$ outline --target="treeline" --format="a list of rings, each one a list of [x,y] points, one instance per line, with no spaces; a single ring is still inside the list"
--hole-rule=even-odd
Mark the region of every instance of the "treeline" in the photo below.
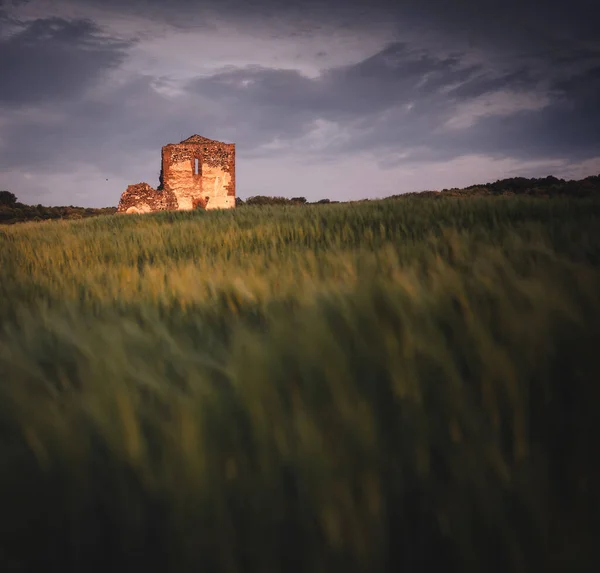
[[[245,200],[245,201],[240,198],[236,198],[236,206],[248,205],[251,206],[278,205],[294,205],[317,204],[339,203],[339,201],[332,201],[329,199],[322,199],[314,202],[310,202],[304,197],[297,197],[289,198],[278,196],[275,197],[258,195],[259,196],[252,196]]]
[[[544,178],[530,178],[518,177],[499,180],[493,183],[479,184],[463,188],[444,189],[440,191],[425,191],[393,195],[392,198],[421,197],[433,197],[438,198],[452,196],[462,197],[485,196],[496,196],[500,195],[507,196],[516,195],[538,197],[587,197],[600,195],[600,175],[593,175],[580,180],[570,180],[560,179],[553,176],[548,176]]]
[[[70,206],[62,206],[48,207],[40,204],[36,205],[30,205],[19,202],[14,194],[8,191],[0,191],[0,224],[12,224],[29,221],[39,221],[57,219],[80,219],[94,216],[112,214],[116,212],[116,207],[96,208],[89,208]]]
[[[394,195],[388,198],[399,198],[416,197],[425,198],[495,196],[527,196],[544,198],[555,197],[574,197],[578,198],[594,196],[600,196],[600,175],[593,175],[580,180],[567,180],[549,176],[542,178],[529,178],[519,177],[503,179],[492,183],[478,184],[463,188],[452,188],[439,191],[430,191],[412,192]],[[108,215],[116,212],[116,207],[92,208],[69,206],[48,207],[40,205],[29,205],[19,202],[14,194],[8,191],[0,191],[0,224],[10,224],[28,221],[39,221],[53,219],[78,219],[101,215]],[[256,195],[246,199],[236,198],[236,206],[299,205],[340,203],[326,198],[311,202],[304,197],[294,197],[270,196]],[[367,199],[352,202],[369,201]]]

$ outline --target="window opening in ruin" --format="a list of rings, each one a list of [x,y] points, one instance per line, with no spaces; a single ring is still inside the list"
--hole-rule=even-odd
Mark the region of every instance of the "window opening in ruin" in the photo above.
[[[199,160],[200,159],[196,158],[194,160],[194,174],[197,175],[199,174]]]

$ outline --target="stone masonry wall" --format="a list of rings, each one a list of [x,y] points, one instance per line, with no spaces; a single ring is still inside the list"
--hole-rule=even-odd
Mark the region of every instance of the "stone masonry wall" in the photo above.
[[[205,202],[205,209],[224,208],[231,208],[235,206],[235,145],[215,141],[195,135],[177,144],[170,144],[162,147],[163,182],[164,188],[173,192],[177,199],[179,209],[192,209],[195,202]],[[195,172],[196,160],[198,164],[198,173]]]
[[[208,139],[198,135],[194,135],[178,144],[168,144],[162,148],[162,164],[159,190],[155,190],[145,182],[129,186],[122,195],[117,212],[130,213],[141,213],[164,210],[188,210],[197,208],[214,209],[235,207],[235,144],[228,144]]]
[[[146,183],[139,183],[134,185],[129,185],[127,189],[121,196],[117,211],[121,213],[146,213],[155,211],[170,210],[175,210],[177,207],[177,201],[175,197],[171,192],[163,190],[159,192]]]

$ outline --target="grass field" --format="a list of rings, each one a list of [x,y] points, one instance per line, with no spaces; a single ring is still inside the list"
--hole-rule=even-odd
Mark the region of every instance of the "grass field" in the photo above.
[[[323,206],[241,208],[228,212],[178,212],[17,225],[0,231],[0,571],[85,572],[127,570],[224,573],[489,572],[596,571],[600,470],[597,412],[600,401],[600,200],[498,198],[428,200],[421,198]]]

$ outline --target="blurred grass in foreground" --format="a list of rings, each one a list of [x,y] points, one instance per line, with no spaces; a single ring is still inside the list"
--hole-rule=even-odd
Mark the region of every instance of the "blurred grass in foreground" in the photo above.
[[[301,573],[417,571],[595,571],[599,474],[597,424],[600,324],[600,200],[470,199],[416,199],[318,207],[241,208],[231,212],[164,213],[148,216],[111,216],[81,221],[18,226],[0,232],[0,571],[101,571],[114,570]]]

